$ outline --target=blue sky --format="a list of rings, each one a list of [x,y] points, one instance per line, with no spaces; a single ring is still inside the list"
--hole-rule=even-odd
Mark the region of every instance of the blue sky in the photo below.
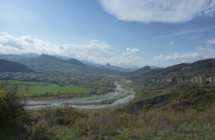
[[[30,53],[58,55],[104,64],[108,63],[123,67],[142,67],[146,65],[164,67],[184,62],[188,63],[199,60],[209,58],[215,58],[215,0],[135,0],[33,0],[0,0],[0,54],[17,54]]]

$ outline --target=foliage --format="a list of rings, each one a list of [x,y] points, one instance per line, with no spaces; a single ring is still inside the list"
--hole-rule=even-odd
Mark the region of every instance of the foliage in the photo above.
[[[48,123],[46,121],[42,120],[38,121],[37,123],[35,122],[31,122],[31,125],[25,125],[26,131],[29,136],[29,139],[32,140],[46,140],[50,139],[50,136],[48,135],[52,134],[50,129],[48,127]]]
[[[1,128],[6,127],[13,126],[19,122],[20,122],[26,119],[27,115],[23,107],[24,107],[24,104],[20,98],[17,94],[17,85],[15,85],[8,91],[1,91],[0,98],[0,126]]]
[[[26,66],[18,62],[14,62],[1,59],[0,60],[0,72],[33,72],[35,71]]]
[[[74,124],[75,120],[78,118],[84,118],[88,117],[88,114],[85,112],[81,110],[77,110],[72,107],[67,103],[63,108],[55,108],[49,107],[43,108],[40,112],[44,118],[49,118],[49,120],[48,121],[53,123],[63,125],[67,125]]]

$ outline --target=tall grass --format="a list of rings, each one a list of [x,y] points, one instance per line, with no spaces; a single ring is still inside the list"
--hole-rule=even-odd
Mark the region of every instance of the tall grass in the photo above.
[[[184,112],[168,111],[162,111],[152,110],[148,112],[139,111],[136,115],[132,114],[122,113],[113,113],[110,111],[104,110],[98,111],[90,111],[78,110],[68,106],[61,109],[57,108],[53,109],[49,109],[47,108],[41,112],[39,112],[46,116],[41,117],[46,120],[48,123],[59,127],[55,127],[56,139],[62,139],[66,137],[73,139],[155,139],[153,138],[162,139],[201,139],[211,139],[215,138],[215,108],[212,108],[205,111],[199,112],[190,109]]]

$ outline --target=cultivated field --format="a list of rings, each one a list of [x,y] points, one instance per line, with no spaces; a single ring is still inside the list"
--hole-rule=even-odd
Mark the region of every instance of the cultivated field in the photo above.
[[[86,89],[78,86],[70,85],[59,86],[58,84],[53,84],[45,82],[40,82],[22,81],[13,81],[8,84],[17,84],[18,86],[18,94],[24,96],[29,96],[40,95],[47,94],[52,93],[50,94],[65,93],[86,93],[90,91],[89,89]]]

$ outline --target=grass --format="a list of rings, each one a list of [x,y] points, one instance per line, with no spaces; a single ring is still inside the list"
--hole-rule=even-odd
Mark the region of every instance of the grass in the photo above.
[[[13,84],[18,84],[18,94],[21,95],[27,96],[42,95],[48,93],[75,93],[86,93],[90,91],[90,90],[82,88],[82,87],[70,85],[59,86],[58,84],[52,84],[44,82],[40,82],[22,81],[14,81],[10,83]]]
[[[65,108],[55,108],[49,107],[42,109],[38,111],[33,111],[36,116],[39,116],[39,120],[44,120],[47,124],[48,128],[53,130],[52,131],[55,135],[51,139],[59,140],[63,139],[67,140],[71,139],[78,140],[80,139],[85,140],[101,139],[108,140],[132,140],[141,139],[146,140],[157,139],[161,140],[172,139],[178,140],[183,139],[188,140],[192,139],[203,140],[210,140],[215,138],[215,120],[214,116],[215,114],[214,107],[201,112],[196,112],[195,110],[189,109],[185,112],[171,111],[162,111],[152,110],[147,112],[141,111],[136,114],[130,114],[123,112],[119,113],[113,112],[106,110],[101,110],[87,111],[75,109],[65,105]]]
[[[188,91],[175,98],[176,103],[180,106],[186,108],[182,111],[178,110],[174,110],[174,108],[170,108],[166,110],[160,110],[152,107],[146,112],[143,108],[133,113],[128,113],[125,108],[113,111],[105,109],[99,110],[81,110],[70,107],[69,104],[65,104],[65,106],[61,108],[48,107],[38,110],[23,110],[22,106],[19,105],[18,98],[15,91],[9,91],[10,94],[4,93],[6,98],[2,98],[2,102],[0,102],[3,107],[0,108],[2,120],[0,124],[0,139],[16,140],[21,139],[25,140],[29,139],[36,140],[68,140],[72,139],[77,140],[92,140],[96,139],[113,140],[154,140],[152,139],[167,140],[171,139],[174,140],[211,140],[215,139],[215,103],[213,94],[210,97],[211,105],[202,110],[192,108],[191,106],[186,106],[186,107],[178,103],[184,103],[183,99],[186,97],[187,100],[191,98],[192,99],[199,98],[208,101],[209,94],[214,93],[214,89],[203,89],[192,92]],[[9,123],[11,127],[6,128]],[[17,116],[12,115],[19,113]],[[205,105],[198,104],[203,107]],[[8,114],[11,119],[8,119]],[[14,95],[13,98],[9,96]],[[196,105],[196,103],[192,105]]]

